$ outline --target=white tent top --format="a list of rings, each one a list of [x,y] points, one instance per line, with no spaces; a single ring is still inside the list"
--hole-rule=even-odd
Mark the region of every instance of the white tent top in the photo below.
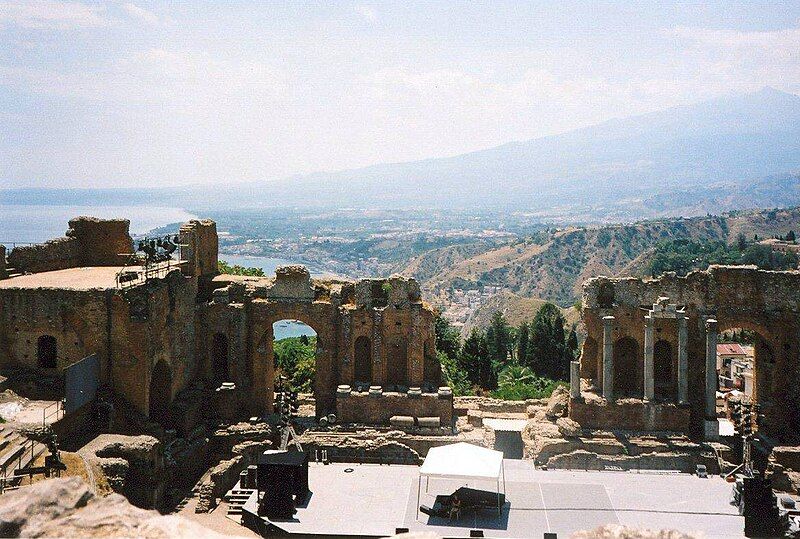
[[[502,472],[502,465],[503,453],[463,442],[431,448],[428,453],[420,470],[420,475],[430,477],[492,479],[498,479]]]

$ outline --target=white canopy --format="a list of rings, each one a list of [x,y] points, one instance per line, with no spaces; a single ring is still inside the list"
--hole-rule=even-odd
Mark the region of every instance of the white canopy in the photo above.
[[[426,493],[428,489],[428,484],[431,477],[438,478],[490,480],[496,481],[498,500],[497,508],[499,517],[501,513],[500,494],[500,479],[503,478],[503,491],[505,491],[505,483],[502,452],[463,442],[436,447],[430,449],[420,469],[420,476],[418,482],[417,509],[417,519],[419,514],[420,496],[420,482],[422,477],[426,477]]]
[[[420,475],[428,477],[490,479],[496,480],[500,478],[502,470],[503,453],[463,442],[431,448],[428,453],[420,470]]]

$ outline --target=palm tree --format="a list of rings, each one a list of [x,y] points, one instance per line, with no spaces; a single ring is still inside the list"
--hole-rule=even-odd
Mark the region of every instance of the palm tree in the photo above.
[[[517,364],[512,364],[504,368],[500,373],[498,379],[498,385],[501,387],[530,384],[536,379],[536,377],[532,370],[528,367]]]

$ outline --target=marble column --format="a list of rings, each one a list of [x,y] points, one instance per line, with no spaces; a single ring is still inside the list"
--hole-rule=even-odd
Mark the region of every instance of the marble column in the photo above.
[[[678,326],[678,403],[683,404],[688,403],[688,336],[687,319],[685,315],[677,318]]]
[[[717,322],[714,318],[706,320],[706,360],[705,369],[706,373],[705,380],[705,413],[706,419],[716,419],[716,393],[718,381],[716,368],[717,360]]]
[[[645,318],[644,345],[644,354],[643,377],[644,382],[643,395],[645,400],[650,401],[654,400],[654,329],[654,318],[648,314]]]
[[[605,399],[610,400],[613,398],[613,384],[614,378],[613,355],[613,330],[614,316],[604,316],[603,319],[603,368],[602,394]]]
[[[579,361],[570,361],[570,398],[578,398],[581,396],[580,387],[580,365]]]

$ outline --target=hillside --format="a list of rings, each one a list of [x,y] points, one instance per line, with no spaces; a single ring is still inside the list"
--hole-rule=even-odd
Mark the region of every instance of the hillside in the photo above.
[[[522,297],[508,291],[504,291],[491,297],[473,313],[462,328],[462,337],[466,337],[474,326],[483,329],[488,327],[493,314],[498,311],[502,313],[511,326],[518,327],[524,322],[532,321],[541,307],[548,302],[539,299]],[[574,306],[561,310],[569,326],[580,321],[580,314]]]
[[[643,221],[627,225],[618,225],[590,228],[571,228],[552,232],[548,241],[537,243],[523,241],[485,250],[475,255],[452,264],[446,263],[437,249],[417,257],[403,273],[420,279],[424,292],[433,297],[452,287],[477,287],[481,285],[497,285],[508,287],[515,295],[550,301],[562,306],[569,306],[580,296],[583,280],[600,275],[644,275],[648,267],[648,256],[659,242],[676,239],[709,240],[733,243],[741,232],[750,240],[756,234],[763,238],[786,233],[790,230],[800,231],[800,207],[786,210],[760,210],[715,216]],[[426,272],[424,278],[414,272],[415,267],[440,267],[437,273]]]

